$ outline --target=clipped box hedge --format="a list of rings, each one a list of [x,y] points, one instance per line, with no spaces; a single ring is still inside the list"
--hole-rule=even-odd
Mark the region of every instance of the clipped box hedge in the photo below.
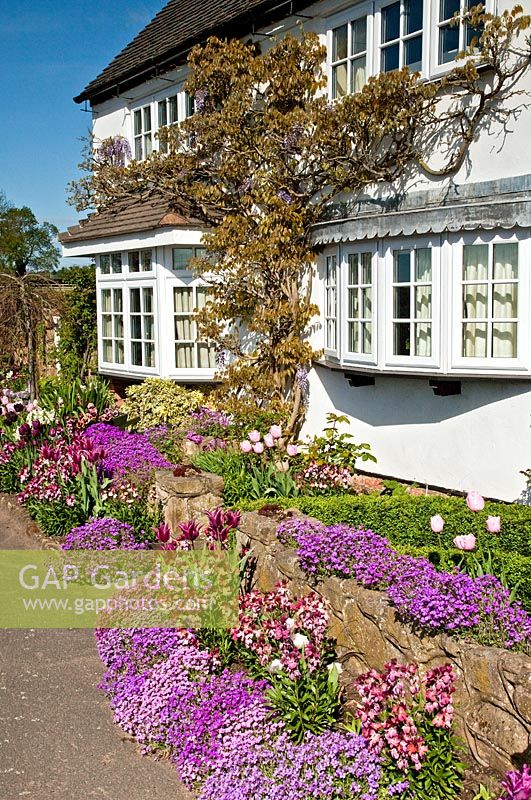
[[[478,539],[483,549],[492,551],[494,570],[499,576],[503,571],[510,586],[518,585],[518,597],[527,608],[531,607],[531,507],[515,504],[487,502],[482,512],[471,512],[460,497],[353,495],[345,495],[318,497],[305,496],[286,499],[267,499],[244,504],[246,509],[256,509],[267,503],[299,508],[303,513],[321,520],[327,525],[342,523],[369,529],[387,538],[401,552],[427,557],[435,564],[446,569],[459,562],[463,554],[454,548],[453,539],[458,535],[473,533]],[[501,534],[491,534],[486,531],[486,519],[489,515],[501,517]],[[441,534],[431,532],[430,517],[439,513],[446,523]]]

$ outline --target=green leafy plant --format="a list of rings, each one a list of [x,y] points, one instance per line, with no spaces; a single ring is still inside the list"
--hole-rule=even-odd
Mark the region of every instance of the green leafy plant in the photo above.
[[[480,785],[478,793],[474,796],[473,800],[493,800],[493,796],[494,797],[488,788],[482,784]]]
[[[186,421],[190,412],[203,404],[205,399],[203,393],[198,390],[186,389],[169,379],[159,378],[148,378],[140,384],[129,386],[126,390],[126,401],[122,409],[127,416],[129,427],[141,431],[161,424],[180,425]]]
[[[72,507],[67,506],[64,502],[47,502],[27,501],[26,506],[28,512],[38,525],[43,533],[47,536],[52,537],[59,537],[66,536],[72,528],[80,525],[87,521],[87,517],[82,508],[77,504]]]
[[[514,582],[511,580],[512,576],[508,577],[506,570],[503,566],[499,567],[499,561],[496,560],[490,550],[480,550],[476,552],[464,553],[457,565],[459,570],[465,572],[469,575],[474,578],[480,577],[487,574],[496,576],[504,588],[510,591],[510,603],[518,598],[518,590],[521,584],[521,580]]]
[[[93,407],[99,416],[113,405],[113,397],[107,381],[98,375],[87,378],[84,382],[81,378],[65,379],[61,374],[52,378],[43,379],[40,384],[39,401],[41,406],[55,412],[56,416],[63,421],[73,416],[84,415],[89,407]]]
[[[412,771],[409,775],[410,786],[409,790],[411,798],[417,800],[454,800],[459,797],[462,789],[465,765],[459,758],[459,753],[464,749],[462,745],[452,732],[435,728],[431,725],[419,726],[419,730],[422,735],[428,748],[422,767],[418,772]]]
[[[163,521],[163,514],[161,504],[150,505],[145,499],[133,504],[126,503],[115,500],[107,500],[103,506],[100,516],[108,516],[128,524],[132,526],[138,541],[155,541],[156,537],[153,529]]]
[[[376,462],[376,458],[370,453],[370,445],[366,443],[355,444],[353,435],[347,432],[339,433],[338,426],[342,424],[351,424],[347,416],[330,413],[326,417],[328,425],[323,430],[322,435],[314,437],[307,445],[305,449],[305,455],[308,461],[318,464],[339,466],[354,471],[357,460]]]
[[[266,464],[251,464],[249,468],[249,492],[248,496],[252,499],[256,499],[260,497],[276,497],[281,498],[294,497],[299,494],[299,490],[292,476],[291,471],[280,471],[274,463],[268,463]]]
[[[332,665],[331,669],[321,668],[311,672],[306,668],[302,670],[301,678],[293,679],[282,673],[267,676],[272,687],[266,693],[267,702],[283,721],[290,736],[296,743],[300,743],[307,732],[319,734],[336,724],[340,709],[340,689],[337,669]]]

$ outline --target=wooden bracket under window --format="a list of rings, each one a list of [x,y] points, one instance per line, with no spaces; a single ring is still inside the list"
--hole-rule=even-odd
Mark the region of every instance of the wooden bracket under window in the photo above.
[[[344,371],[344,375],[348,382],[350,386],[355,387],[371,386],[375,385],[375,376],[367,374],[348,371]]]
[[[461,381],[457,380],[449,380],[431,379],[429,382],[430,387],[432,388],[435,396],[443,396],[461,395]]]

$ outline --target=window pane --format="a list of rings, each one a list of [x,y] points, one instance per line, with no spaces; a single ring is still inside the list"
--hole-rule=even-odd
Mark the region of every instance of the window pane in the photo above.
[[[122,312],[123,310],[122,289],[113,289],[114,312]]]
[[[142,250],[141,255],[142,271],[151,271],[152,267],[152,250]]]
[[[453,18],[455,14],[460,12],[460,0],[440,0],[440,4],[439,21],[444,21]]]
[[[205,343],[200,343],[198,346],[198,368],[215,368],[215,348],[212,346]]]
[[[168,122],[167,113],[167,107],[165,101],[160,101],[158,104],[158,122],[159,128],[166,126]]]
[[[122,364],[124,363],[124,345],[123,341],[115,341],[114,345],[115,363]]]
[[[483,281],[488,279],[488,245],[468,245],[463,248],[463,281],[481,280]]]
[[[143,311],[146,313],[153,313],[153,288],[147,288],[143,290]]]
[[[106,289],[101,291],[101,298],[102,312],[112,312],[111,293],[111,289]]]
[[[332,94],[334,98],[342,97],[346,95],[347,91],[347,64],[344,63],[332,68]]]
[[[122,339],[124,338],[124,334],[123,315],[119,314],[120,315],[115,315],[114,320],[114,334],[115,338]]]
[[[326,347],[330,349],[336,349],[336,320],[328,320],[326,328]]]
[[[144,154],[145,156],[149,156],[152,152],[152,141],[151,134],[147,134],[149,135],[144,136]]]
[[[332,31],[332,61],[335,62],[339,60],[347,58],[347,25],[344,25]]]
[[[463,286],[463,317],[466,319],[486,319],[488,308],[487,302],[488,294],[488,284],[473,284]]]
[[[138,315],[132,315],[130,319],[131,338],[139,340],[142,338],[141,317]]]
[[[408,34],[422,30],[423,22],[423,4],[422,0],[405,0],[404,6],[405,16],[405,33]]]
[[[492,346],[493,350],[492,355],[496,358],[515,358],[517,355],[517,323],[505,323],[497,322],[493,327],[493,341]]]
[[[359,326],[360,326],[358,322],[350,322],[348,326],[349,342],[349,352],[355,353],[359,352]]]
[[[351,84],[350,89],[351,93],[359,92],[363,88],[367,81],[366,62],[366,56],[362,56],[362,57],[355,59],[351,62]]]
[[[104,314],[102,317],[102,337],[112,337],[112,316],[109,314]]]
[[[142,119],[141,112],[142,111],[138,110],[134,112],[134,135],[137,136],[142,133]]]
[[[192,288],[174,288],[174,311],[177,313],[191,313],[192,309]]]
[[[111,256],[111,268],[113,273],[122,273],[122,257],[121,253],[113,253]]]
[[[348,255],[349,272],[348,275],[348,281],[350,285],[357,285],[360,281],[359,271],[358,268],[359,262],[359,258],[358,254],[352,254],[352,253]]]
[[[362,300],[362,316],[365,318],[370,318],[372,315],[372,288],[368,288],[361,290]]]
[[[335,289],[329,288],[327,291],[327,317],[336,317],[336,298]]]
[[[439,31],[439,64],[444,64],[455,60],[459,51],[459,25],[441,27]]]
[[[175,351],[176,368],[193,368],[193,345],[189,344],[176,344]]]
[[[148,106],[143,109],[143,132],[147,132],[151,131],[151,108],[152,107]]]
[[[421,71],[422,67],[422,35],[408,40],[404,44],[404,66],[407,66],[413,72]]]
[[[140,288],[135,288],[130,290],[130,311],[139,313],[141,309],[140,302]]]
[[[185,94],[186,117],[192,116],[195,112],[195,101],[193,95],[192,97],[187,91]]]
[[[362,334],[363,352],[365,354],[372,354],[372,323],[368,322],[369,323],[361,323]]]
[[[361,283],[367,284],[371,283],[372,279],[372,253],[361,253],[362,279]]]
[[[153,315],[145,315],[143,318],[143,338],[147,340],[154,340],[154,319]]]
[[[492,302],[493,306],[492,311],[492,316],[494,319],[509,318],[517,318],[518,314],[518,306],[517,302],[518,296],[518,283],[510,283],[508,284],[494,284]]]
[[[415,355],[418,356],[431,357],[431,323],[417,323],[415,326]]]
[[[155,363],[154,344],[147,342],[149,343],[144,343],[144,365],[148,367],[155,367]]]
[[[105,363],[112,363],[112,355],[113,351],[112,344],[112,340],[108,339],[102,339],[102,358]]]
[[[171,124],[178,122],[178,107],[177,96],[173,96],[168,99],[168,122]]]
[[[397,43],[382,50],[381,59],[381,70],[385,72],[393,71],[399,69],[399,44]]]
[[[131,342],[131,361],[133,365],[142,366],[142,342]]]
[[[415,251],[416,257],[415,256],[416,266],[416,281],[421,282],[431,282],[431,248],[420,248]]]
[[[494,280],[509,280],[518,278],[518,243],[512,243],[510,244],[496,244],[493,246],[494,256],[494,261],[493,276]]]
[[[351,54],[354,55],[365,52],[367,48],[367,17],[363,17],[352,22],[351,27]]]
[[[142,140],[141,138],[137,138],[136,140],[135,138],[135,159],[138,160],[142,160]]]
[[[110,256],[108,255],[101,255],[100,258],[100,269],[102,274],[109,274],[110,272]]]
[[[404,287],[394,287],[394,317],[397,318],[408,319],[410,316],[410,289],[409,285]]]
[[[384,43],[399,38],[400,32],[400,2],[396,2],[384,8],[383,8],[381,13],[382,17],[382,42]]]
[[[411,278],[410,260],[411,254],[411,250],[402,250],[398,251],[394,251],[394,283],[405,283],[410,282]]]
[[[196,306],[199,311],[204,308],[206,304],[208,297],[209,289],[205,286],[198,286],[196,289]]]
[[[129,261],[129,272],[140,272],[140,256],[138,252],[130,252],[128,257]]]
[[[349,300],[349,318],[354,319],[359,318],[359,292],[357,288],[348,290]]]
[[[172,252],[173,266],[173,270],[189,270],[189,262],[192,258],[194,254],[192,248],[174,248]]]
[[[175,317],[175,341],[190,341],[194,338],[193,333],[193,325],[191,317]]]
[[[465,323],[463,326],[463,357],[472,357],[485,358],[487,355],[487,323]]]
[[[475,27],[465,23],[465,38],[467,47],[471,46],[474,40],[474,50],[479,43],[480,38],[483,33],[484,29],[484,25],[482,25]]]
[[[415,288],[415,317],[418,319],[431,319],[431,286],[419,286]]]
[[[410,327],[409,323],[399,323],[394,325],[394,355],[410,355]]]

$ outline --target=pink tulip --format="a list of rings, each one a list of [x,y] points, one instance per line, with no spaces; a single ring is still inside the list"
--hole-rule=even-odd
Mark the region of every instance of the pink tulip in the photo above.
[[[444,527],[444,519],[438,514],[431,517],[430,520],[431,530],[436,533],[440,533]]]
[[[499,533],[501,529],[501,516],[488,516],[486,522],[486,528],[488,532],[493,533]]]
[[[240,443],[240,448],[242,452],[247,453],[252,452],[250,451],[254,448],[253,447],[250,441],[246,440],[245,440]]]
[[[467,535],[461,535],[454,538],[453,542],[456,548],[465,551],[471,551],[475,549],[476,543],[476,538],[472,533]]]
[[[255,429],[248,434],[248,439],[253,443],[257,443],[261,440],[261,435],[259,431]]]
[[[299,451],[297,445],[293,444],[288,444],[286,449],[288,456],[293,457],[297,455]]]
[[[2,395],[1,401],[3,405],[7,405],[9,403],[9,399],[5,394],[3,397]]]
[[[466,498],[466,503],[469,509],[475,512],[483,510],[485,503],[484,499],[479,492],[473,491],[469,492]]]
[[[264,446],[262,442],[259,441],[252,445],[252,447],[253,451],[257,454],[262,454],[264,451]]]
[[[282,433],[282,429],[280,425],[272,425],[269,432],[274,439],[278,439],[281,438]]]
[[[270,433],[269,433],[264,436],[264,441],[265,445],[269,448],[271,448],[275,446],[275,440],[272,434]]]

